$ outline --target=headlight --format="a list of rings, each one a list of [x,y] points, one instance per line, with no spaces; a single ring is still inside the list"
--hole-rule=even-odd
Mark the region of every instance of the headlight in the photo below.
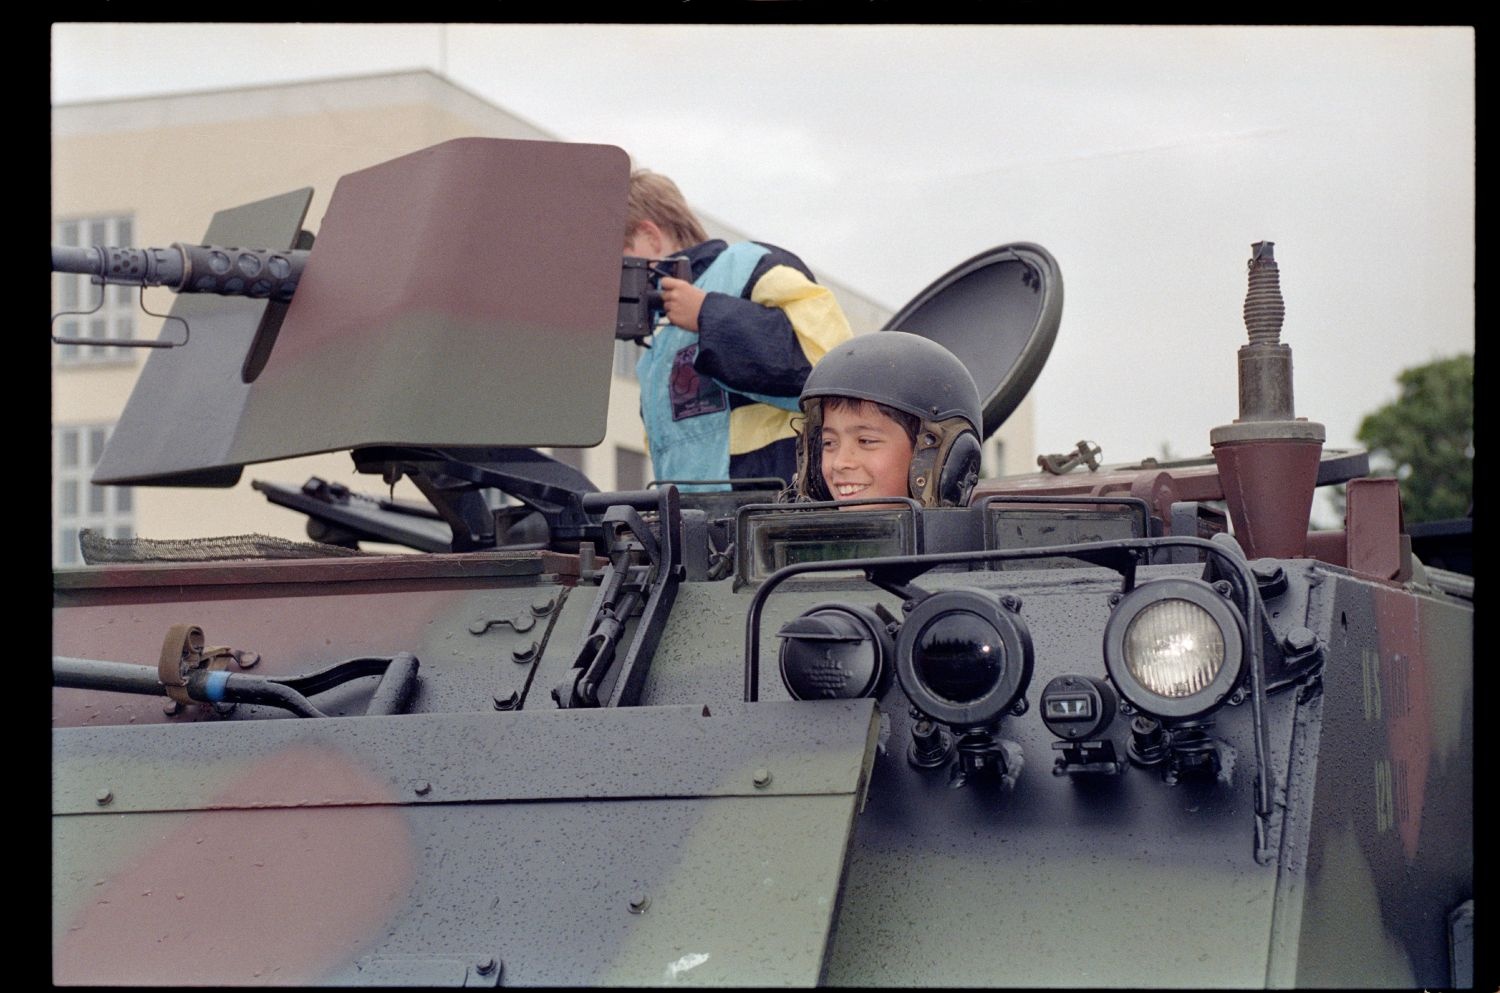
[[[1244,630],[1239,614],[1211,587],[1197,580],[1167,579],[1143,584],[1122,598],[1106,625],[1104,636],[1105,665],[1121,695],[1143,712],[1161,718],[1182,719],[1200,716],[1220,706],[1240,678],[1243,666]]]
[[[1033,661],[1031,638],[1016,608],[977,591],[955,590],[936,593],[921,602],[904,621],[896,646],[896,678],[915,707],[932,719],[959,729],[989,725],[1010,709],[1030,683]]]

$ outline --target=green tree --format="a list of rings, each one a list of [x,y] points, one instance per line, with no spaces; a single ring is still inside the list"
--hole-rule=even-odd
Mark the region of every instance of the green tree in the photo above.
[[[1363,418],[1356,437],[1370,452],[1373,472],[1394,474],[1400,482],[1404,519],[1407,524],[1468,516],[1472,508],[1473,440],[1473,392],[1474,364],[1472,355],[1462,355],[1403,370],[1397,378],[1400,388],[1399,398]],[[1343,512],[1342,491],[1335,500],[1338,511]]]

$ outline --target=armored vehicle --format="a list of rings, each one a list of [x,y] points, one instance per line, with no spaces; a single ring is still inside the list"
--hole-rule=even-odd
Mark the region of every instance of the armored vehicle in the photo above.
[[[88,566],[53,572],[52,971],[59,984],[1063,986],[1067,987],[1464,986],[1473,984],[1473,580],[1414,554],[1395,479],[1371,477],[1364,452],[1324,449],[1322,426],[1296,413],[1272,246],[1253,246],[1243,321],[1225,300],[1224,362],[1238,361],[1241,407],[1205,424],[1205,457],[1102,465],[1096,445],[1042,458],[1039,473],[981,480],[964,507],[781,501],[765,480],[700,491],[666,480],[635,492],[606,492],[536,447],[595,445],[604,431],[614,338],[648,334],[654,260],[620,260],[628,159],[609,146],[464,138],[344,176],[315,239],[301,228],[310,190],[220,211],[198,245],[53,253],[54,268],[181,290],[142,375],[94,476],[96,484],[229,486],[253,463],[343,449],[374,484],[410,477],[431,506],[365,495],[336,482],[260,486],[270,500],[307,515],[311,543],[242,538],[85,542]],[[974,372],[989,434],[1026,395],[1061,324],[1061,269],[1045,248],[1018,242],[963,261],[896,314],[887,327],[940,340]],[[1347,484],[1345,527],[1308,529],[1315,486]],[[573,292],[537,299],[535,273],[566,270]],[[370,542],[409,546],[411,554],[366,554]]]

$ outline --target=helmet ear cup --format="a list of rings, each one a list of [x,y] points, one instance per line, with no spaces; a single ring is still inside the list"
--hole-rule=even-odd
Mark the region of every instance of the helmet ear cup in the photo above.
[[[936,494],[938,506],[966,506],[970,495],[979,477],[981,461],[981,447],[975,432],[965,429],[951,444],[942,463],[937,482]]]

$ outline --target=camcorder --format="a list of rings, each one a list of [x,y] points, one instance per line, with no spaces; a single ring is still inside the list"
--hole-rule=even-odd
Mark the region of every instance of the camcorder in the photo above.
[[[627,256],[622,261],[618,316],[615,339],[641,342],[651,334],[658,320],[663,316],[660,281],[664,276],[692,281],[691,266],[687,257],[679,256],[656,260]]]

